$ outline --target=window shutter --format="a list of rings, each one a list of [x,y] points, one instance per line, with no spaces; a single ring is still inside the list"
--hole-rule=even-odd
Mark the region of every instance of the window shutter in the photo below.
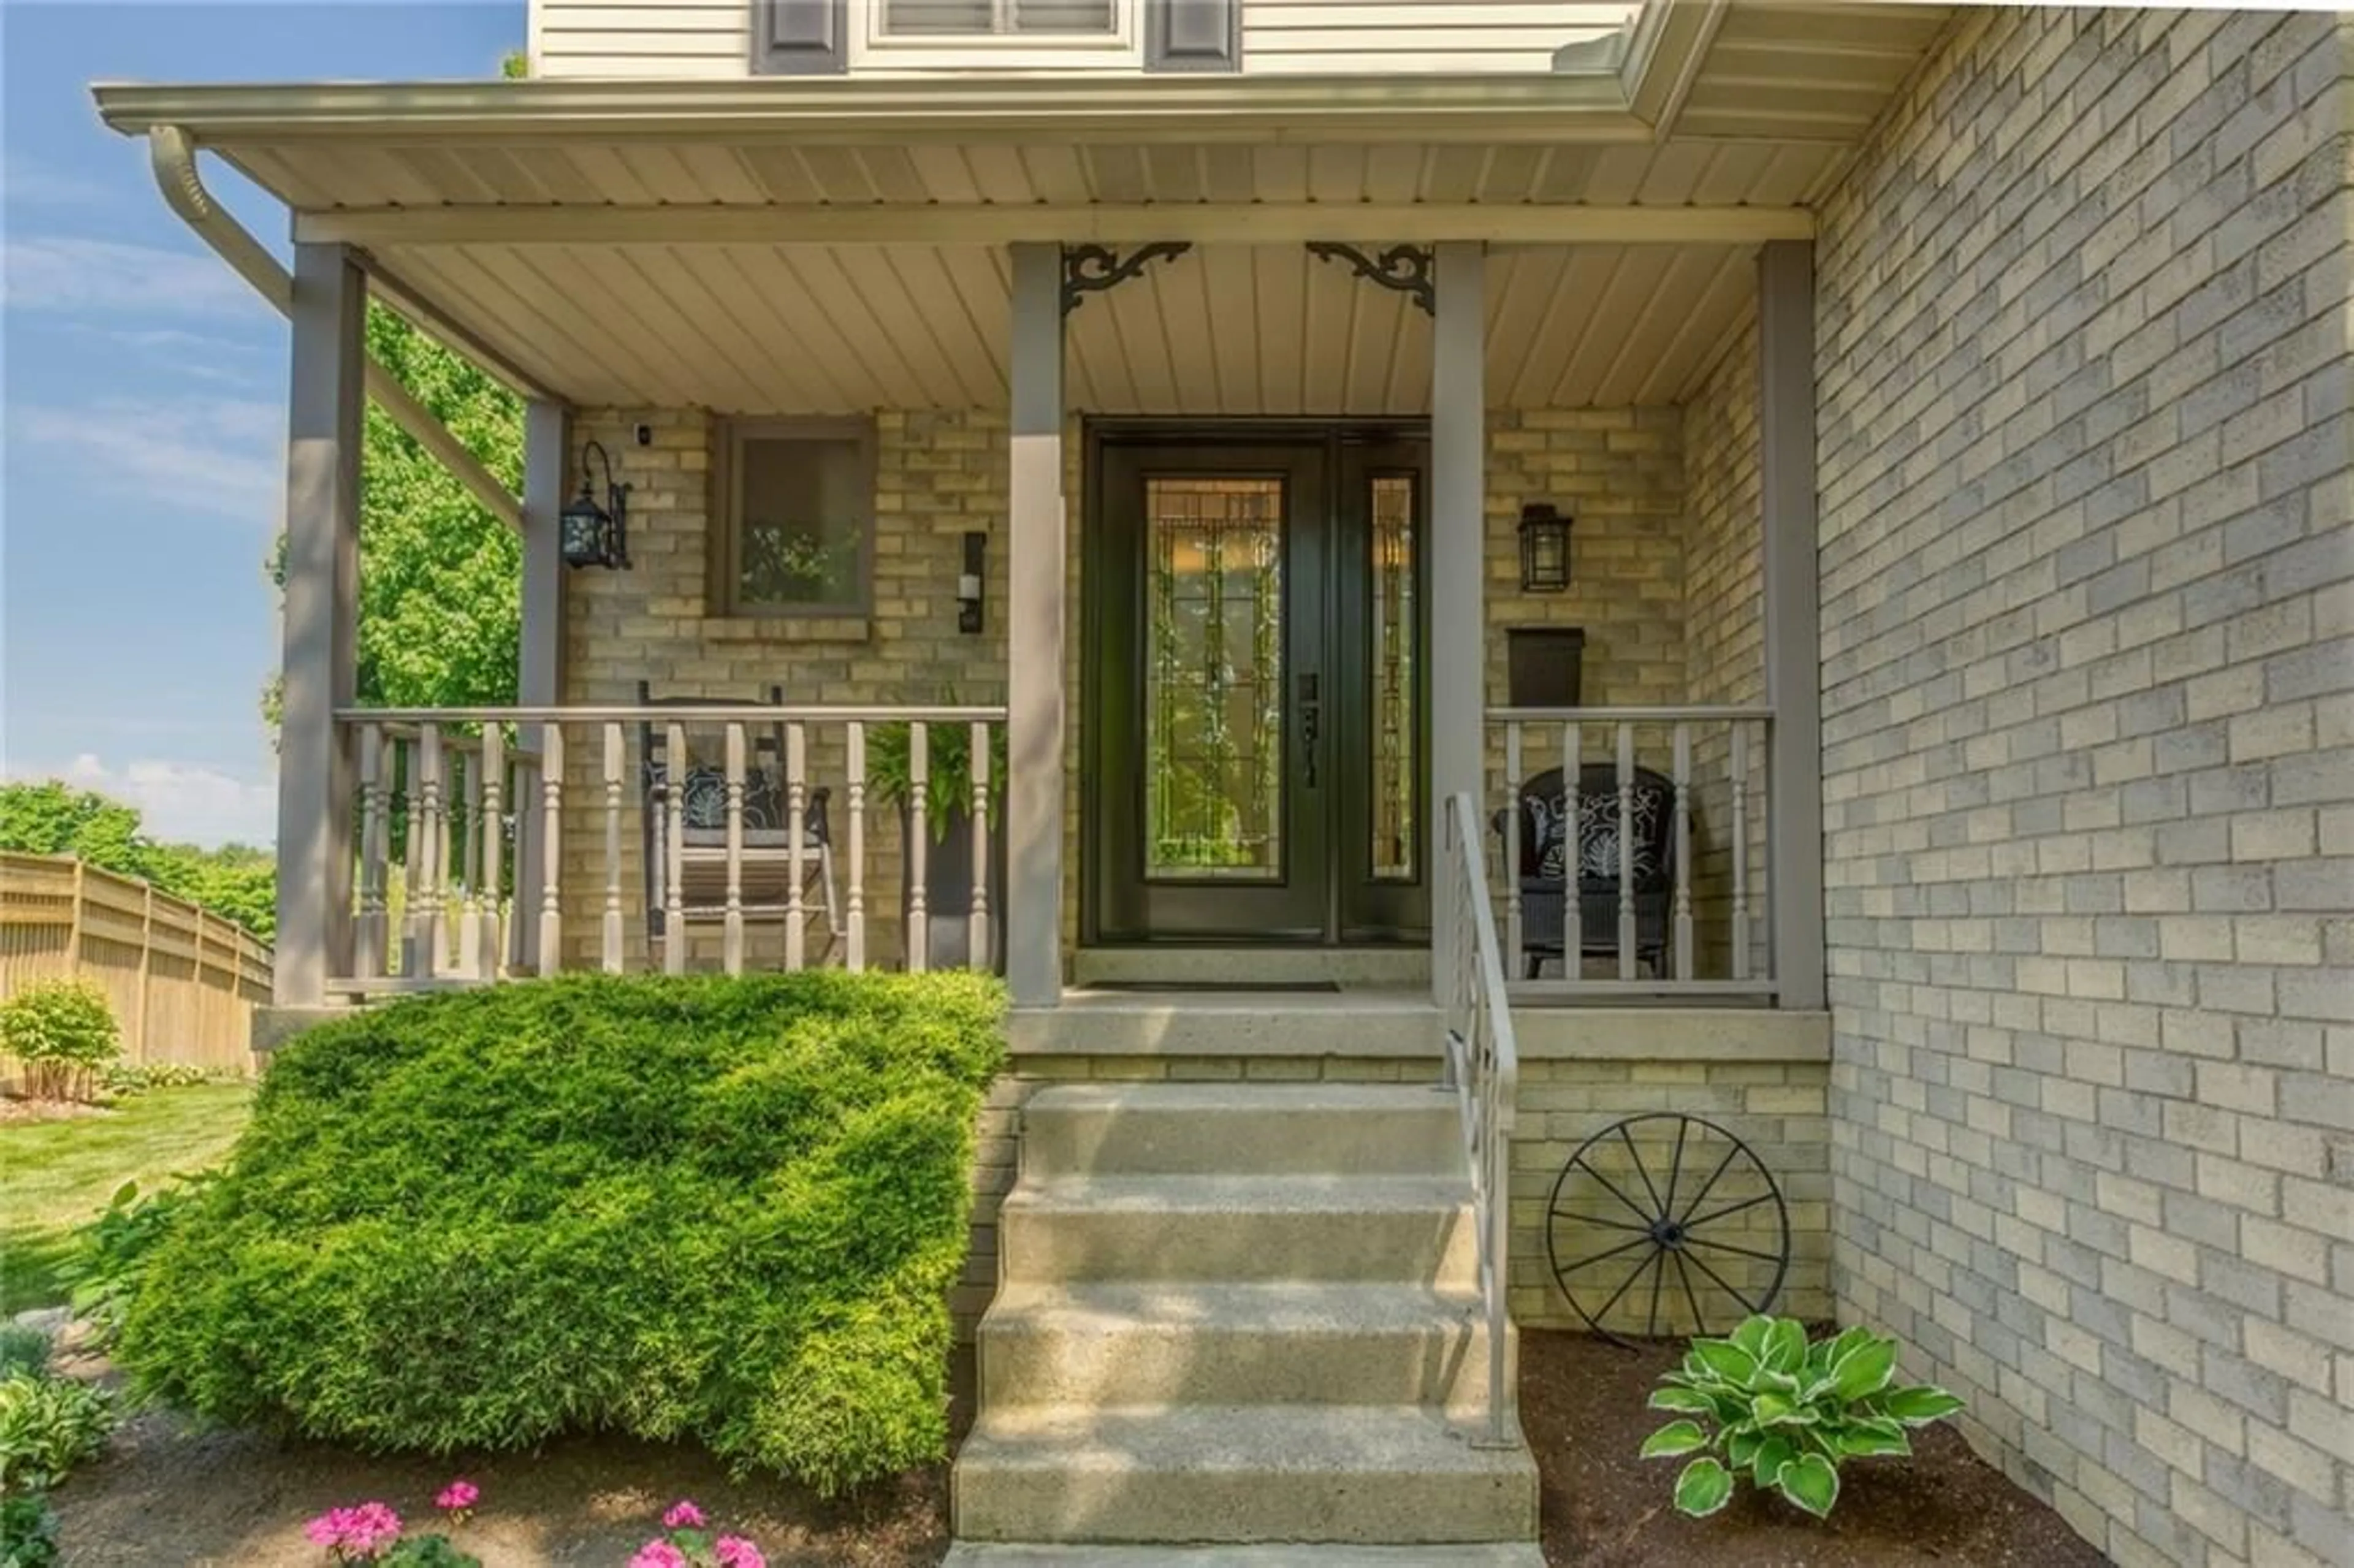
[[[848,64],[846,0],[750,0],[754,7],[752,69],[755,74],[826,74],[844,72]]]
[[[1142,0],[1146,9],[1146,69],[1158,72],[1232,72],[1241,69],[1240,10],[1243,0]]]

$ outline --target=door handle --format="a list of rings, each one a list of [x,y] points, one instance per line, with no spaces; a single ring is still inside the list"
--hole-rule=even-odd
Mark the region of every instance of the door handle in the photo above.
[[[1303,757],[1302,777],[1304,788],[1312,789],[1318,788],[1318,760],[1320,731],[1320,679],[1315,673],[1303,673],[1298,677],[1300,740]]]

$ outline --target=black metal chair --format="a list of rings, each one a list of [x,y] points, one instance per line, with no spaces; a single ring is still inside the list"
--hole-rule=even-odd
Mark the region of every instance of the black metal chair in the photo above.
[[[684,813],[680,863],[683,922],[689,926],[724,921],[727,905],[727,783],[725,761],[725,726],[682,717],[686,747],[675,786]],[[737,875],[741,911],[748,920],[779,921],[790,916],[792,887],[784,725],[779,722],[754,728],[745,771],[741,847]],[[649,938],[655,942],[668,941],[669,814],[673,787],[668,722],[645,721],[641,725]],[[822,910],[829,938],[843,934],[828,821],[830,789],[810,788],[803,800],[802,888],[803,911]],[[656,698],[646,682],[639,683],[640,705],[686,709],[744,705],[732,700],[695,697]],[[783,688],[771,685],[763,699],[768,705],[783,706]]]
[[[1522,782],[1517,803],[1521,820],[1518,866],[1525,978],[1537,979],[1545,961],[1562,961],[1567,970],[1565,918],[1570,869],[1575,865],[1580,921],[1579,959],[1617,955],[1619,928],[1619,794],[1616,765],[1589,762],[1578,770],[1578,818],[1573,859],[1562,768],[1551,768]],[[1637,959],[1657,977],[1664,976],[1674,877],[1673,789],[1670,780],[1651,769],[1637,768],[1632,776],[1632,865]],[[1504,840],[1507,817],[1500,810],[1491,820],[1492,830]]]

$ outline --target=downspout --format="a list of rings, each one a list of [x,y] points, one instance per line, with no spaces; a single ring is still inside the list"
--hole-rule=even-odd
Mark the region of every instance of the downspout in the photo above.
[[[164,200],[175,214],[281,315],[292,313],[292,281],[285,268],[208,193],[196,168],[194,143],[181,127],[157,124],[147,131],[153,171]],[[516,496],[383,366],[369,356],[365,366],[366,393],[401,429],[414,438],[492,514],[518,533],[522,527],[522,507]]]

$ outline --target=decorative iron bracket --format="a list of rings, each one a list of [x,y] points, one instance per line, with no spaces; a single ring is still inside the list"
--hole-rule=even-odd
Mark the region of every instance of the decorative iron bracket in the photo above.
[[[1309,241],[1306,247],[1310,254],[1322,260],[1345,262],[1357,276],[1382,287],[1408,294],[1423,313],[1435,318],[1434,249],[1408,244],[1394,245],[1371,257],[1354,246],[1339,242]]]
[[[1064,279],[1062,291],[1062,310],[1066,316],[1077,308],[1087,293],[1107,291],[1139,275],[1152,261],[1175,260],[1192,250],[1192,241],[1164,241],[1147,244],[1123,256],[1110,247],[1096,244],[1066,245],[1063,250]]]

